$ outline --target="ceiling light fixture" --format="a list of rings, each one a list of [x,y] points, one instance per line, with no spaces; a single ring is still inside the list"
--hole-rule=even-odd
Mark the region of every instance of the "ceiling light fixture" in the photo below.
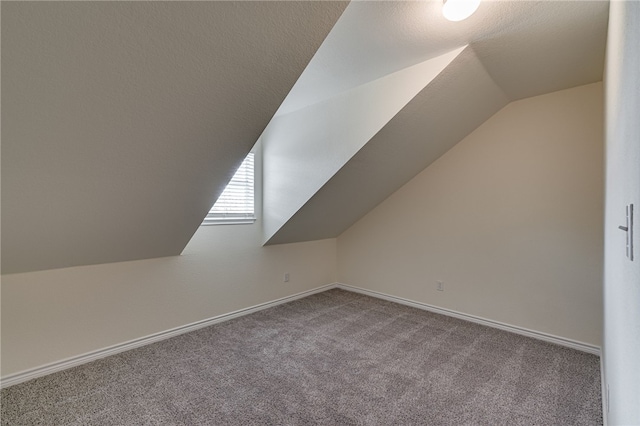
[[[472,15],[476,11],[480,4],[480,0],[443,0],[443,5],[442,12],[445,18],[451,21],[460,21],[465,19]]]

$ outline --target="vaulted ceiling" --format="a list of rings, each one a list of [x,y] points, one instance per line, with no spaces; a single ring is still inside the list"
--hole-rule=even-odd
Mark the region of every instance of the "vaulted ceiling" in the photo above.
[[[441,14],[442,2],[352,2],[346,10],[286,99],[262,137],[265,151],[265,243],[272,244],[336,237],[495,113],[511,101],[599,81],[603,73],[608,11],[608,1],[483,1],[475,14],[463,22],[448,22]],[[374,86],[372,82],[387,81],[417,65],[461,46],[468,46],[421,89],[398,113],[378,125],[379,131],[349,155],[335,160],[335,149],[314,151],[313,161],[320,164],[330,157],[333,166],[316,170],[303,155],[288,155],[285,162],[279,148],[287,143],[293,128],[303,123],[304,111],[313,111],[313,118],[327,122],[307,125],[295,135],[299,144],[309,146],[318,139],[317,129],[331,128],[334,111],[339,111],[345,95]],[[352,143],[352,139],[330,134],[332,143],[342,146]],[[344,112],[341,119],[354,123],[358,120]],[[353,114],[372,115],[365,106]],[[389,95],[382,94],[376,101],[383,104]],[[318,144],[330,145],[324,129],[325,136]]]
[[[398,84],[416,68],[447,54],[447,63],[392,112],[376,121],[373,133],[323,173],[296,199],[287,196],[297,192],[296,181],[287,178],[272,202],[283,196],[288,209],[274,220],[266,238],[271,244],[336,236],[510,101],[601,80],[603,70],[608,2],[484,1],[476,14],[468,20],[454,24],[441,18],[439,1],[407,2],[310,2],[235,2],[2,2],[2,274],[175,255],[181,252],[240,162],[262,134],[266,154],[281,134],[293,132],[288,116],[326,108],[358,94],[382,96],[370,88]]]
[[[249,151],[346,6],[345,2],[2,2],[2,273],[9,273],[175,255],[180,254],[240,162]]]

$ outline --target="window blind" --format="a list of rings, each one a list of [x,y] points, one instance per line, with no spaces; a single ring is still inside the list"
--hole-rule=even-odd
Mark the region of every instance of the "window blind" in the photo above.
[[[249,153],[236,172],[218,199],[205,218],[203,225],[252,223],[255,221],[254,198],[254,153]]]

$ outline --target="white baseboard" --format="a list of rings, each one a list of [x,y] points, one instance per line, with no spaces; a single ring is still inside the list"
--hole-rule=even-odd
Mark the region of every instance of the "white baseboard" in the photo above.
[[[303,292],[232,312],[196,322],[118,344],[37,367],[12,374],[0,378],[0,388],[4,388],[36,378],[84,364],[102,358],[173,337],[215,324],[246,315],[331,289],[336,287],[337,283],[334,283]]]
[[[585,343],[549,334],[524,328],[480,317],[415,301],[383,293],[362,288],[340,283],[335,287],[345,290],[363,294],[385,300],[437,313],[480,324],[537,339],[578,350],[600,356],[600,347]]]
[[[99,359],[186,333],[212,325],[256,312],[331,289],[336,288],[354,292],[449,316],[523,335],[594,354],[601,355],[599,347],[576,341],[499,322],[439,307],[341,283],[333,283],[310,290],[207,319],[153,334],[51,363],[5,376],[0,379],[0,388],[4,388],[33,379],[77,366]]]

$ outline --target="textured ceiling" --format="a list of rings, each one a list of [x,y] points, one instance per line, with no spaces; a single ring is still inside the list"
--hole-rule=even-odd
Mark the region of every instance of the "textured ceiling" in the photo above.
[[[283,114],[334,96],[341,92],[442,54],[455,48],[471,44],[487,69],[505,91],[515,98],[530,96],[537,91],[543,93],[554,85],[566,87],[578,85],[583,81],[602,78],[608,10],[608,1],[565,1],[483,0],[477,12],[465,21],[449,22],[441,14],[442,2],[438,0],[426,1],[355,1],[349,5],[280,108],[277,114]]]
[[[608,5],[606,1],[483,1],[477,13],[468,20],[453,24],[442,18],[438,1],[357,1],[348,6],[343,2],[2,2],[2,273],[9,273],[175,255],[180,253],[236,168],[275,114],[282,116],[329,100],[464,45],[470,44],[448,67],[420,92],[314,192],[278,228],[270,243],[300,241],[336,236],[510,101],[601,80],[603,71]]]
[[[181,252],[239,163],[249,151],[342,12],[346,2],[2,2],[2,274],[173,255]]]
[[[279,110],[278,116],[303,108],[379,78],[452,48],[468,43],[469,47],[411,101],[309,198],[299,205],[292,216],[281,222],[279,229],[267,237],[270,244],[336,237],[356,221],[449,149],[510,101],[599,81],[603,74],[608,12],[608,1],[483,1],[475,15],[459,24],[446,21],[440,13],[442,2],[431,2],[354,2],[350,4]],[[278,135],[270,134],[277,141]]]

